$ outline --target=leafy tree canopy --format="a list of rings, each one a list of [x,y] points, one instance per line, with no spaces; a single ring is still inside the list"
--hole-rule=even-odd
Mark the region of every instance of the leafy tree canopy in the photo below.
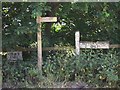
[[[118,14],[119,16],[120,7],[120,3],[89,3],[91,2],[83,3],[62,3],[58,2],[54,3],[51,2],[47,3],[38,3],[28,2],[30,3],[20,2],[13,3],[11,2],[7,2],[2,3],[2,12],[3,22],[2,20],[3,26],[3,48],[13,48],[19,46],[26,47],[30,47],[30,45],[36,42],[36,37],[37,27],[36,20],[36,16],[55,16],[59,17],[57,23],[44,23],[42,24],[43,42],[43,46],[51,46],[56,43],[69,43],[73,45],[74,45],[74,35],[75,31],[80,31],[81,33],[81,40],[93,41],[102,40],[106,40],[111,42],[109,43],[120,43],[120,30],[118,26],[119,21]]]

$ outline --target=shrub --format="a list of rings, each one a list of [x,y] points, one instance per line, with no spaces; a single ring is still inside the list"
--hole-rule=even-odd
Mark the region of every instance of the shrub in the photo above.
[[[55,79],[55,81],[70,81],[70,80],[74,81],[74,80],[78,81],[80,80],[88,83],[95,86],[96,87],[117,87],[118,75],[117,69],[118,63],[118,58],[119,60],[118,53],[115,52],[117,51],[111,50],[94,50],[89,49],[85,50],[81,50],[80,54],[79,56],[75,56],[73,52],[70,50],[60,52],[56,52],[56,54],[52,56],[53,55],[48,56],[46,62],[44,62],[44,65],[43,70],[46,75],[52,74]]]
[[[48,87],[53,85],[54,83],[59,82],[78,81],[76,82],[82,81],[80,82],[85,82],[96,87],[119,87],[118,82],[119,78],[118,77],[118,64],[120,53],[118,53],[114,50],[93,50],[89,49],[85,50],[81,50],[80,55],[75,55],[73,51],[68,49],[65,51],[53,51],[55,52],[48,55],[46,55],[46,60],[44,56],[43,65],[43,73],[41,74],[37,68],[37,58],[34,57],[35,53],[31,59],[26,61],[24,59],[23,61],[11,62],[8,61],[3,59],[3,68],[2,66],[3,72],[3,81],[4,87],[6,83],[9,83],[5,86],[7,87],[9,86],[12,87]]]

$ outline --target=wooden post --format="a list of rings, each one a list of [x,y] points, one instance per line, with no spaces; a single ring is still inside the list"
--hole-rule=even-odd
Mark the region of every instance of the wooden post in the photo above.
[[[80,44],[79,46],[80,38],[80,34],[78,30],[76,33],[75,31],[75,50],[77,55],[81,54],[80,53]]]
[[[57,21],[57,17],[40,17],[38,16],[36,20],[37,23],[39,23],[37,35],[37,39],[38,49],[38,67],[41,72],[42,70],[42,36],[41,33],[42,35],[41,27],[41,23],[44,22],[56,22]]]
[[[42,42],[41,29],[41,23],[39,23],[37,35],[37,39],[38,51],[38,67],[41,71],[42,69]]]

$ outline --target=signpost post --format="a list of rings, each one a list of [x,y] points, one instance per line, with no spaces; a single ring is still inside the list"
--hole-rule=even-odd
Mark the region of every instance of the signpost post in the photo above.
[[[76,49],[76,54],[79,55],[80,51],[80,47],[79,43],[80,39],[80,34],[78,30],[76,33],[75,31],[75,49],[76,47],[75,51]]]
[[[41,23],[44,22],[56,22],[57,21],[57,17],[40,17],[38,16],[36,20],[36,21],[39,25],[38,28],[37,37],[38,51],[38,66],[39,70],[42,70],[42,40],[41,27]]]

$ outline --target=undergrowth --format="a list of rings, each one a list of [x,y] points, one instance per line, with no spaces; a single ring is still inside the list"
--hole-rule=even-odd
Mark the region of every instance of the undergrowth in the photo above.
[[[119,82],[118,74],[118,70],[119,64],[118,66],[119,56],[120,54],[114,50],[94,50],[88,49],[86,50],[81,50],[80,55],[75,55],[75,54],[72,50],[60,51],[52,51],[44,57],[43,63],[42,74],[37,68],[37,55],[35,52],[31,54],[31,59],[27,60],[12,62],[10,62],[3,58],[3,68],[2,66],[3,72],[3,87],[51,87],[57,83],[62,82],[62,83],[67,82],[73,82],[71,81],[80,82],[78,81],[84,82],[95,87],[119,87],[119,85],[118,80]]]

